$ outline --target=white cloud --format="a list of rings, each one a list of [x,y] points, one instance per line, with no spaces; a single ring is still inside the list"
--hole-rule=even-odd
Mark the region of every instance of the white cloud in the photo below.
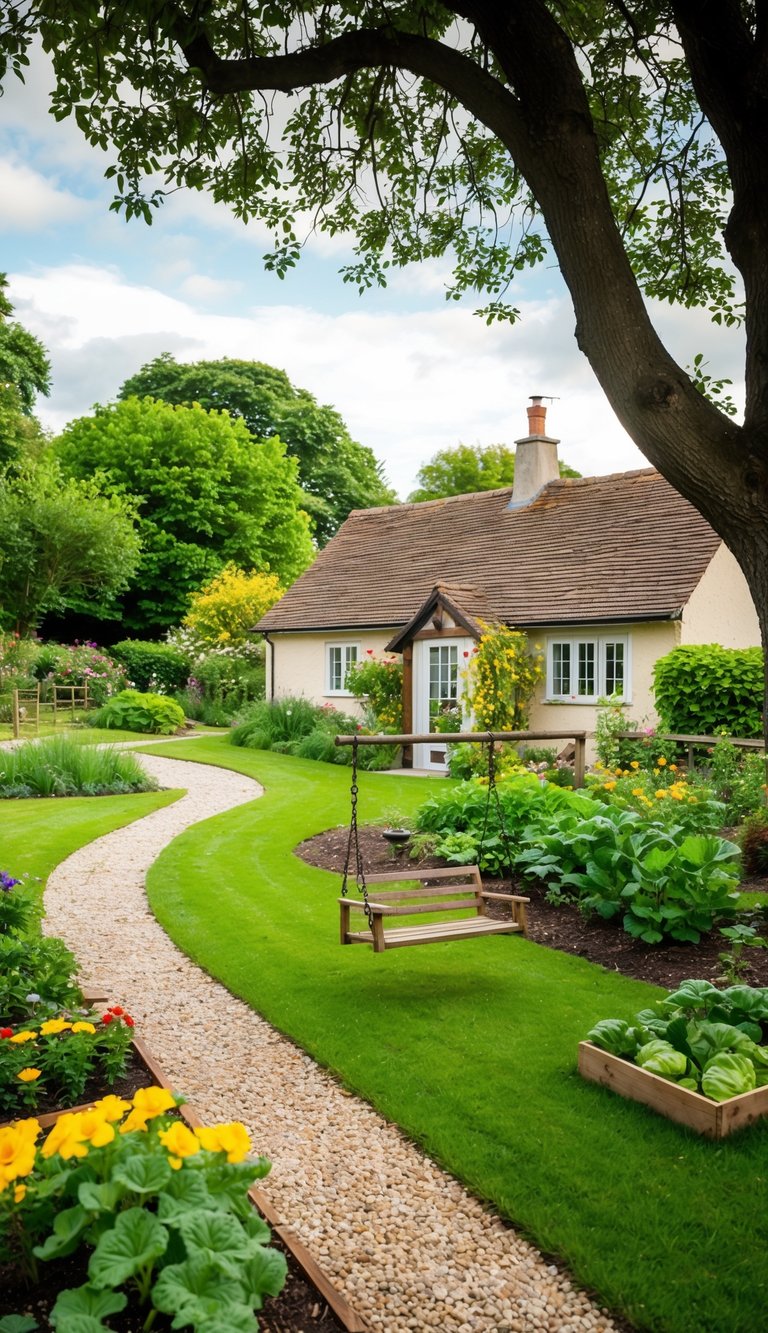
[[[530,394],[552,394],[547,430],[561,439],[561,456],[586,476],[647,465],[616,420],[573,338],[573,315],[567,298],[520,302],[524,319],[516,328],[488,327],[467,309],[452,304],[411,313],[371,312],[362,301],[357,309],[332,316],[306,306],[257,306],[244,316],[204,313],[191,301],[175,300],[149,285],[130,284],[117,270],[72,265],[47,269],[34,276],[11,276],[10,293],[20,319],[51,349],[55,391],[39,413],[49,427],[59,430],[69,419],[113,398],[123,380],[164,350],[184,361],[228,356],[265,361],[286,370],[293,382],[338,408],[354,437],[371,447],[384,464],[388,478],[402,496],[414,487],[417,470],[436,450],[463,442],[471,444],[509,443],[527,433],[525,408]],[[705,349],[703,316],[686,333],[693,350]],[[718,345],[712,344],[713,366],[717,365]]]
[[[204,304],[221,301],[241,290],[242,284],[235,281],[213,279],[202,274],[190,274],[180,283],[179,290],[184,297],[193,302],[199,301]]]
[[[59,188],[57,183],[25,165],[7,157],[0,160],[0,231],[20,230],[25,231],[42,229],[58,223],[71,221],[81,216],[88,206],[84,200],[78,198],[68,190]]]

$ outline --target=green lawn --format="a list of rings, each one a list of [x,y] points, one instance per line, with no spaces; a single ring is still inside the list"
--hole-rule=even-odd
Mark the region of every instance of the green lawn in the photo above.
[[[752,1333],[762,1325],[767,1289],[768,1124],[716,1146],[577,1077],[576,1043],[600,1016],[628,1016],[657,997],[655,989],[515,937],[495,937],[373,955],[367,948],[338,946],[338,877],[307,866],[292,854],[298,841],[347,819],[349,770],[232,747],[218,737],[152,751],[222,765],[253,775],[265,784],[264,798],[188,830],[162,854],[149,876],[150,900],[161,922],[185,951],[370,1102],[546,1251],[563,1258],[581,1283],[641,1327],[671,1333]],[[407,816],[435,788],[433,781],[362,774],[360,821]]]

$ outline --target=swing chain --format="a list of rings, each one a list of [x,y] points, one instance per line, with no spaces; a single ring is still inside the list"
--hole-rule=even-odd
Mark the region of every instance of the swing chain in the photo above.
[[[352,776],[350,792],[351,813],[346,855],[341,889],[342,897],[347,896],[352,856],[354,849],[355,873],[355,880],[358,890],[362,893],[364,910],[371,931],[373,931],[373,914],[370,907],[359,840],[357,811],[358,803],[358,738],[356,734],[352,741]]]
[[[491,800],[494,799],[499,823],[499,830],[503,844],[507,868],[512,876],[513,856],[507,831],[502,804],[499,795],[496,779],[495,734],[490,731],[486,734],[489,748],[488,767],[488,789],[477,861],[481,861],[490,810]]]

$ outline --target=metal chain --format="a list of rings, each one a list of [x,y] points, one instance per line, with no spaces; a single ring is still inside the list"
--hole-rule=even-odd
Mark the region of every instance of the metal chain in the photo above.
[[[369,902],[359,838],[357,810],[358,806],[358,738],[355,734],[352,741],[352,776],[350,792],[351,810],[350,823],[341,892],[343,897],[347,895],[352,855],[354,849],[355,873],[355,880],[358,891],[362,893],[365,913],[371,931],[373,931],[373,915]]]
[[[496,781],[495,734],[489,731],[487,735],[489,746],[488,773],[488,789],[478,855],[478,862],[482,861],[482,856],[491,802],[494,798],[499,822],[499,830],[504,849],[506,864],[510,877],[512,877],[513,855],[504,817],[503,808],[499,795]]]

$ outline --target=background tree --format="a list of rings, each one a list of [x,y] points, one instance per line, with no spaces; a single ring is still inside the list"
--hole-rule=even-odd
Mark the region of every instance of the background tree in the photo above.
[[[267,264],[283,273],[300,255],[295,219],[301,209],[329,233],[356,232],[359,249],[345,276],[361,288],[385,282],[388,266],[453,253],[455,297],[470,289],[487,293],[486,318],[516,317],[504,296],[513,275],[553,251],[574,302],[577,338],[618,417],[645,456],[702,512],[734,552],[747,578],[768,647],[768,207],[768,12],[754,0],[525,0],[503,5],[496,0],[369,0],[360,5],[226,0],[191,8],[160,0],[125,7],[114,0],[31,0],[0,19],[0,42],[6,61],[20,73],[27,46],[39,32],[56,65],[55,115],[73,114],[92,143],[115,148],[116,207],[149,220],[165,189],[193,186],[272,226],[277,240]],[[738,319],[735,271],[744,290],[746,409],[742,427],[716,408],[665,348],[651,322],[645,296],[707,307],[717,321]],[[263,93],[300,93],[286,104]]]
[[[68,475],[96,478],[102,488],[118,496],[135,497],[142,551],[135,579],[122,601],[123,626],[152,638],[182,620],[192,594],[230,562],[274,573],[286,586],[309,564],[313,553],[307,516],[300,508],[302,496],[296,477],[296,465],[277,439],[263,441],[256,450],[245,425],[223,412],[207,412],[201,406],[177,407],[147,399],[130,398],[72,422],[53,445]]]
[[[46,352],[41,342],[19,324],[11,319],[13,307],[6,294],[7,286],[6,274],[0,273],[0,470],[42,439],[42,431],[32,412],[37,393],[48,394],[50,386],[50,368]]]
[[[409,501],[416,502],[495,489],[512,485],[514,480],[514,450],[505,445],[471,446],[461,444],[438,451],[418,470],[417,479],[419,485],[408,497]],[[561,477],[575,477],[581,475],[564,463],[559,463]]]
[[[167,352],[146,365],[123,384],[118,397],[147,396],[176,404],[200,403],[204,408],[224,410],[242,419],[256,442],[277,435],[297,462],[299,481],[305,493],[304,507],[310,516],[314,536],[319,546],[325,545],[352,509],[395,503],[396,496],[383,480],[382,469],[371,450],[352,440],[339,413],[329,406],[321,406],[307,390],[294,388],[285,372],[262,363],[231,359],[180,364]]]
[[[38,464],[29,463],[0,481],[0,627],[24,634],[37,627],[46,612],[67,610],[82,611],[86,605],[94,614],[114,614],[114,598],[126,588],[139,562],[139,543],[130,502],[117,496],[103,497],[92,480],[65,479],[55,461],[48,459]]]

